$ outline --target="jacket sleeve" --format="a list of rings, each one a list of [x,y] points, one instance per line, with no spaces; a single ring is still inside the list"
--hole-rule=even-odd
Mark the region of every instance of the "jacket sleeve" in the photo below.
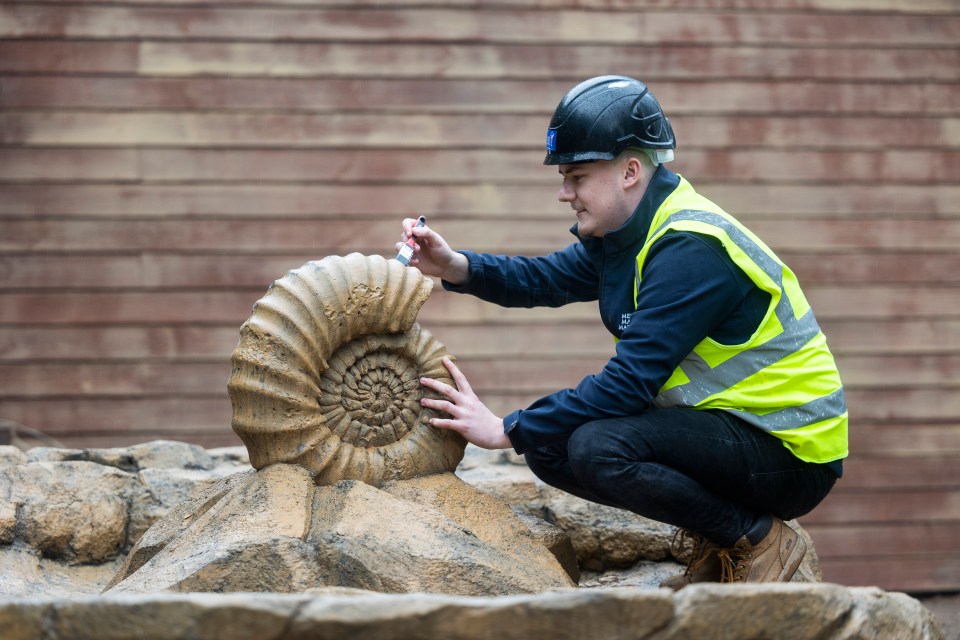
[[[565,389],[539,399],[526,409],[508,414],[504,419],[505,430],[518,453],[564,440],[578,427],[593,420],[639,414],[650,407],[659,390],[683,358],[704,338],[717,328],[743,299],[752,284],[732,261],[701,237],[683,233],[669,234],[657,242],[646,262],[638,295],[638,304],[616,347],[616,352],[600,372],[586,377],[575,388]]]
[[[571,303],[596,300],[598,295],[598,275],[580,243],[573,243],[565,248],[545,256],[535,257],[512,257],[461,251],[469,260],[469,275],[467,281],[459,286],[443,281],[443,286],[446,290],[462,293],[468,293],[487,301],[506,307],[523,307],[530,308],[540,306],[557,307]]]

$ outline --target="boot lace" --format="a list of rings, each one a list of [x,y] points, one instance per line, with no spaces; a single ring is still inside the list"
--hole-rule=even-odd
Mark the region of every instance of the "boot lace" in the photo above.
[[[707,539],[700,535],[686,529],[678,529],[675,533],[671,541],[670,550],[674,557],[678,557],[682,554],[685,544],[689,540],[692,546],[691,554],[687,563],[685,570],[684,575],[689,577],[708,560],[709,555],[706,551],[708,544]]]
[[[734,550],[725,548],[720,548],[717,553],[721,563],[721,583],[730,583],[742,581],[742,576],[738,566],[737,558]]]

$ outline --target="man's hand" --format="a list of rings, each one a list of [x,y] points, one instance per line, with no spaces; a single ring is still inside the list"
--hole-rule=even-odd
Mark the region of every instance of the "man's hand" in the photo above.
[[[398,252],[402,246],[411,236],[415,241],[413,254],[408,265],[416,267],[425,275],[439,277],[454,285],[461,284],[466,280],[469,274],[469,266],[466,257],[451,248],[444,238],[427,226],[415,226],[418,220],[411,218],[407,218],[402,221],[403,230],[400,241],[395,245]]]
[[[466,378],[448,357],[444,357],[443,362],[457,385],[456,389],[445,383],[431,378],[421,378],[421,384],[445,396],[447,401],[422,397],[421,404],[426,407],[449,414],[453,419],[434,418],[429,421],[432,426],[453,430],[461,434],[468,442],[485,449],[502,449],[512,447],[511,442],[505,433],[502,419],[493,414],[479,399],[472,390]]]

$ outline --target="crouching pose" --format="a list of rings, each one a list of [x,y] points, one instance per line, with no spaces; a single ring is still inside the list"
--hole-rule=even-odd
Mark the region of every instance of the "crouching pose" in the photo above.
[[[543,257],[509,257],[454,250],[434,229],[403,220],[403,239],[415,241],[412,264],[428,275],[440,277],[445,288],[504,306],[560,306],[571,302],[599,300],[600,319],[616,340],[616,352],[600,372],[585,378],[574,388],[559,390],[503,417],[495,416],[473,392],[466,377],[448,361],[457,388],[426,378],[422,384],[444,395],[444,400],[423,399],[424,405],[450,414],[432,424],[460,432],[469,442],[484,448],[514,448],[544,482],[580,497],[680,527],[676,541],[693,540],[694,554],[685,572],[662,583],[674,589],[693,582],[788,582],[807,551],[802,537],[784,522],[810,512],[828,493],[842,473],[842,460],[847,454],[847,413],[842,385],[831,351],[793,272],[756,235],[666,166],[676,145],[672,128],[653,95],[637,79],[604,75],[576,85],[559,102],[547,131],[545,164],[558,167],[561,183],[557,199],[570,205],[576,218],[573,243]]]

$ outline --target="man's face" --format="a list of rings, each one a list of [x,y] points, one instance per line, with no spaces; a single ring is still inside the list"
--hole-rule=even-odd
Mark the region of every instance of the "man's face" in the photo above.
[[[570,204],[576,213],[578,225],[578,233],[582,236],[602,237],[608,232],[621,226],[633,212],[634,207],[627,200],[624,188],[624,164],[621,160],[601,161],[578,164],[559,164],[559,172],[563,179],[558,195],[559,200]]]

